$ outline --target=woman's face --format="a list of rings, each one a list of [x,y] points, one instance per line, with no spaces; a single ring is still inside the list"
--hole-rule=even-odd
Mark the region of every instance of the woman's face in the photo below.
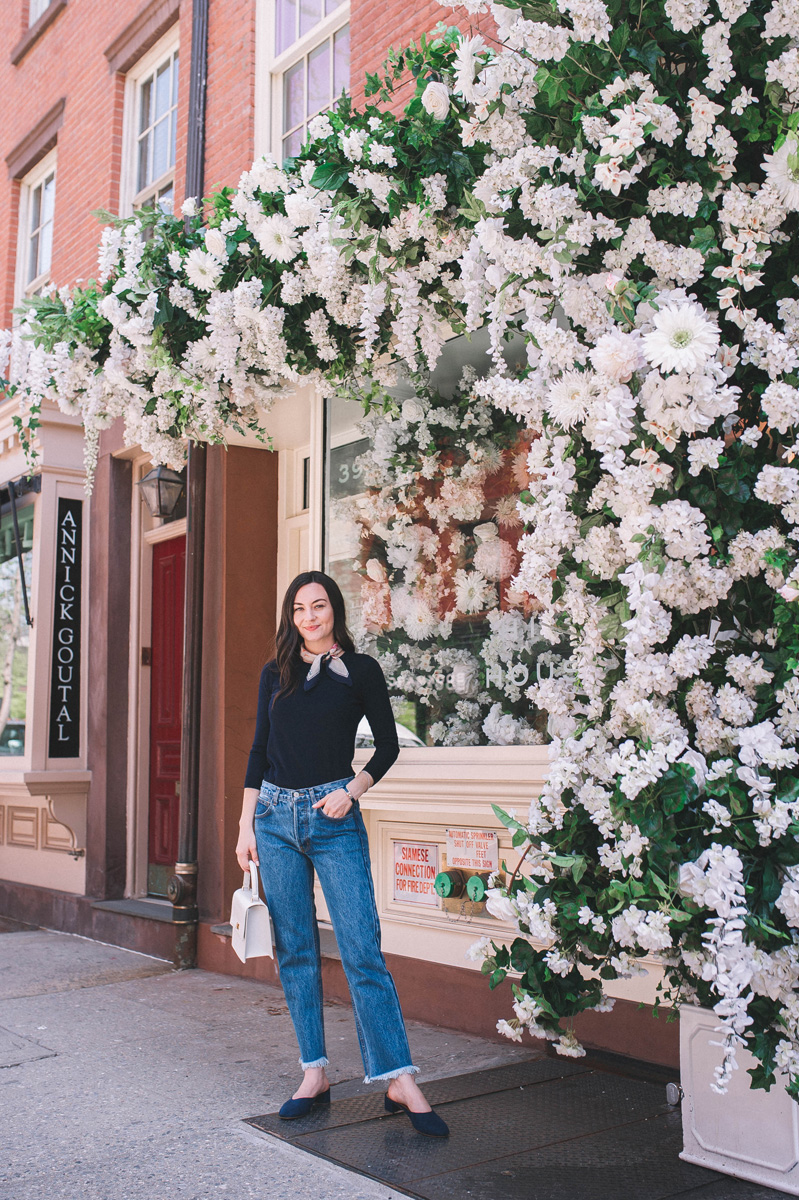
[[[333,644],[334,612],[325,588],[319,583],[309,583],[299,589],[294,599],[293,620],[303,640],[309,648],[319,652],[329,649]]]

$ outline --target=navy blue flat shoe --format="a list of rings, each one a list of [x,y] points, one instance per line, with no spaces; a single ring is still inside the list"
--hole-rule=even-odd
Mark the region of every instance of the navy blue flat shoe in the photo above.
[[[402,1111],[407,1114],[415,1130],[420,1133],[430,1137],[443,1138],[449,1136],[449,1128],[442,1118],[433,1111],[419,1113],[413,1112],[405,1105],[394,1101],[386,1094],[384,1101],[385,1111],[392,1114]]]
[[[327,1090],[313,1097],[293,1098],[285,1102],[279,1111],[279,1117],[286,1120],[296,1119],[308,1115],[315,1104],[330,1105],[330,1087]]]

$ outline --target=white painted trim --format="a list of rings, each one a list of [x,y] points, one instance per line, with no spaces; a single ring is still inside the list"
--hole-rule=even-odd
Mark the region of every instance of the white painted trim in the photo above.
[[[153,528],[143,532],[143,540],[150,546],[160,542],[169,540],[187,533],[187,518],[182,518],[174,521],[162,523]]]
[[[58,191],[57,168],[57,148],[53,147],[20,181],[14,287],[14,305],[19,305],[23,299],[47,283],[49,278],[49,272],[45,273],[28,283],[26,279],[27,259],[29,236],[30,201],[32,192],[51,172],[55,172],[56,202]],[[55,245],[55,207],[54,207],[53,230],[53,245]]]
[[[126,74],[123,105],[123,124],[119,200],[119,216],[128,216],[132,214],[136,187],[137,102],[139,84],[143,78],[152,72],[159,64],[176,50],[180,51],[179,25],[177,21],[163,36]],[[185,84],[186,66],[181,59],[179,66],[178,95]],[[156,190],[156,184],[160,189],[174,174],[174,167],[159,180],[153,183],[148,190]]]

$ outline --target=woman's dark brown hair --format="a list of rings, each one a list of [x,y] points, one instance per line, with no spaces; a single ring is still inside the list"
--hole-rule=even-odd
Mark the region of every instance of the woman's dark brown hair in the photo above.
[[[326,592],[334,613],[333,639],[343,651],[354,651],[354,643],[347,628],[345,602],[338,584],[326,573],[314,570],[301,573],[292,580],[285,593],[277,635],[275,659],[280,678],[280,687],[275,697],[295,691],[298,686],[302,661],[301,656],[302,640],[294,620],[294,605],[297,593],[303,587],[312,583],[320,584]]]

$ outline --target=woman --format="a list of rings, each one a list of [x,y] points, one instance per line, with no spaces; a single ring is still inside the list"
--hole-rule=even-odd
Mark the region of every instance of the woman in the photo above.
[[[390,1112],[406,1111],[417,1131],[441,1138],[449,1133],[446,1124],[431,1109],[417,1085],[395,986],[382,956],[366,832],[357,802],[388,769],[398,756],[396,728],[382,671],[374,658],[356,653],[346,626],[344,599],[334,579],[315,570],[295,577],[284,597],[274,656],[261,673],[255,736],[246,774],[237,859],[246,872],[251,858],[260,866],[265,896],[272,918],[281,980],[298,1040],[304,1077],[293,1097],[280,1108],[280,1117],[290,1119],[306,1115],[316,1103],[330,1103],[330,1087],[326,1074],[320,949],[313,894],[314,869],[323,888],[350,989],[367,1082],[388,1080],[385,1108]],[[365,769],[353,777],[352,766],[357,725],[365,714],[372,729],[375,750]]]

